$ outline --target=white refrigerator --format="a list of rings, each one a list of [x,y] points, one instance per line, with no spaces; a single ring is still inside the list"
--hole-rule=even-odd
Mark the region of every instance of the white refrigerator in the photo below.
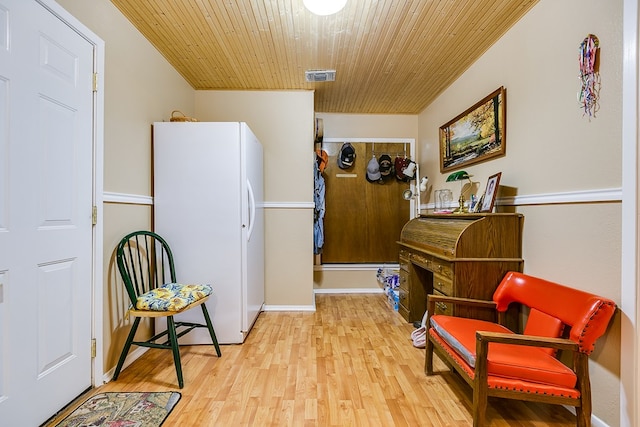
[[[236,344],[244,341],[264,305],[264,214],[263,191],[263,147],[246,123],[236,122],[157,122],[153,124],[154,230],[168,241],[174,255],[177,278],[180,283],[210,283],[213,287],[213,294],[206,303],[220,344]],[[207,344],[212,342],[205,328],[198,328],[180,339],[181,344]],[[203,321],[201,309],[195,309],[180,316],[176,320]],[[167,324],[159,321],[155,328],[165,329]]]

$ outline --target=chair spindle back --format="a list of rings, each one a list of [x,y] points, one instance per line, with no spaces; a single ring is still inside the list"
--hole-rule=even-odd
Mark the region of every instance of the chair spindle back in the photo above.
[[[165,283],[176,282],[175,268],[172,253],[166,241],[158,235],[149,231],[135,231],[124,237],[118,245],[116,254],[117,264],[132,304],[135,308],[137,297]]]

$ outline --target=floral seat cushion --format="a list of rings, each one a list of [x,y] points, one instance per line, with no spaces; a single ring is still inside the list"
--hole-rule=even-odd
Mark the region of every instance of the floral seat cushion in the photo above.
[[[197,301],[206,297],[211,294],[213,290],[211,285],[205,284],[206,285],[167,283],[138,297],[136,304],[136,309],[140,310],[161,311],[178,311]]]

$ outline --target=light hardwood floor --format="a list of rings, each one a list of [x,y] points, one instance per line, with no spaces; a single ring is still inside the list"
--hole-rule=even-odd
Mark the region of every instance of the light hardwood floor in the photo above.
[[[424,373],[424,349],[413,348],[410,338],[413,327],[391,309],[381,294],[320,294],[316,296],[317,309],[316,313],[296,312],[266,312],[261,314],[244,345],[221,345],[222,357],[218,359],[212,346],[186,346],[181,348],[185,387],[178,390],[171,352],[151,349],[121,373],[119,378],[82,396],[48,425],[54,425],[76,406],[91,395],[109,391],[180,391],[183,397],[162,426],[470,426],[471,388],[436,357],[434,365],[439,374],[427,378]],[[487,416],[491,426],[575,426],[575,417],[563,407],[496,399],[491,401]]]

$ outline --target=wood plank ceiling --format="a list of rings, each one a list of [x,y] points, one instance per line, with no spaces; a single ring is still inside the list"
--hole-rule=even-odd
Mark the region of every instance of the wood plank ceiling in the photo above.
[[[427,106],[536,4],[538,0],[349,0],[343,10],[331,16],[317,16],[310,13],[300,0],[111,0],[114,4],[196,90],[315,90],[315,108],[316,112],[407,114],[417,114]],[[305,82],[305,69],[336,69],[336,82]]]

